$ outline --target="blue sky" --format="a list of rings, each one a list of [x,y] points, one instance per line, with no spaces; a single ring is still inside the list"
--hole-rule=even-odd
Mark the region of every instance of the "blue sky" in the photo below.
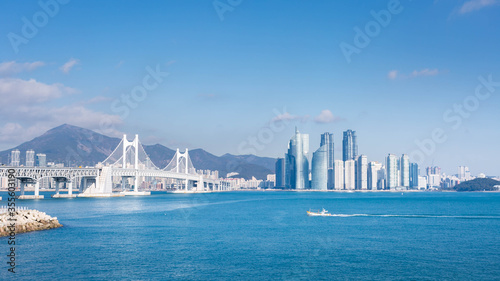
[[[296,125],[301,132],[310,134],[311,152],[319,148],[319,134],[327,131],[335,133],[336,159],[340,158],[342,130],[357,130],[360,153],[366,154],[369,160],[382,161],[388,153],[422,156],[421,165],[440,165],[446,173],[456,173],[457,165],[469,165],[473,174],[500,175],[499,122],[500,86],[486,98],[474,100],[475,90],[481,83],[478,77],[500,82],[500,20],[500,1],[490,0],[455,1],[447,0],[423,1],[226,1],[60,1],[42,0],[41,3],[51,3],[48,15],[37,1],[3,1],[0,10],[0,96],[2,103],[0,114],[0,149],[6,149],[33,138],[58,125],[68,123],[114,135],[138,133],[145,144],[160,143],[172,148],[203,148],[215,154],[253,152],[261,156],[280,157],[284,152]],[[144,78],[152,86],[139,100],[127,105],[121,98],[142,87]],[[392,15],[390,19],[366,35],[366,28],[376,28],[372,12]],[[415,144],[431,138],[434,130],[442,130],[443,137],[425,149]],[[366,46],[356,47],[355,28],[359,28],[371,41]],[[454,105],[470,103],[458,126]],[[349,44],[357,49],[348,62],[340,44]],[[157,80],[149,80],[147,68],[166,73]],[[38,29],[30,33],[23,18]]]

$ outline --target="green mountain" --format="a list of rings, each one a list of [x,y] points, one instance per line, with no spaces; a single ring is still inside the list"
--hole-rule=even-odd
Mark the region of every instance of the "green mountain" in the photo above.
[[[493,191],[498,190],[498,187],[494,187],[496,186],[500,186],[500,181],[495,180],[487,178],[476,178],[476,179],[469,181],[464,182],[457,185],[453,188],[457,191]]]

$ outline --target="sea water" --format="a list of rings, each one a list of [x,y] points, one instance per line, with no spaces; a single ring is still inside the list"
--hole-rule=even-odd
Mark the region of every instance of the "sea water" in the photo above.
[[[500,280],[500,193],[354,193],[308,192],[263,192],[255,191],[202,194],[176,194],[154,193],[148,197],[50,199],[50,193],[43,193],[47,199],[18,201],[20,205],[39,210],[58,218],[62,228],[16,235],[16,275],[9,273],[7,264],[2,262],[0,276],[1,280],[437,280]],[[306,210],[326,208],[334,217],[307,217]],[[6,238],[0,238],[0,247],[4,262],[9,248]]]

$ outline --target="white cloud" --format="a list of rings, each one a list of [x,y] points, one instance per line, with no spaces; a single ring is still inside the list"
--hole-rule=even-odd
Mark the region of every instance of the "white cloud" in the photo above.
[[[65,123],[97,131],[104,134],[114,136],[120,136],[123,134],[117,129],[123,122],[119,115],[108,114],[91,109],[86,107],[86,105],[106,101],[110,99],[102,96],[97,96],[85,101],[78,102],[73,104],[62,106],[57,105],[58,100],[68,95],[79,92],[77,90],[66,86],[60,83],[48,84],[39,82],[34,79],[25,80],[17,78],[0,78],[0,98],[3,106],[0,112],[0,143],[3,149],[28,141],[42,134],[52,128]]]
[[[88,100],[80,102],[80,104],[84,105],[85,104],[95,104],[105,102],[111,101],[112,99],[108,97],[102,96],[96,96]]]
[[[398,75],[398,71],[396,70],[391,70],[393,71],[389,71],[388,76],[388,78],[392,80],[396,79]]]
[[[33,122],[46,122],[54,124],[56,126],[65,123],[73,125],[80,126],[85,128],[100,129],[101,121],[105,120],[111,124],[118,125],[122,123],[121,118],[117,115],[112,115],[92,110],[77,104],[69,105],[58,107],[53,107],[37,105],[30,105],[18,106],[17,108],[4,112],[13,119],[26,122],[26,123]]]
[[[18,123],[6,123],[4,126],[0,127],[0,141],[5,145],[16,146],[20,144],[19,140],[27,141],[37,136],[51,128],[39,126],[39,124],[28,127],[30,128],[25,128]]]
[[[330,110],[324,109],[326,110],[322,110],[320,114],[314,118],[314,122],[323,124],[326,123],[331,123],[342,120],[341,118],[334,116],[332,112]]]
[[[394,80],[400,78],[413,78],[421,76],[433,76],[443,73],[437,69],[430,69],[426,68],[426,69],[412,71],[409,75],[402,74],[397,70],[392,70],[388,72],[387,77],[392,80]]]
[[[418,70],[420,71],[415,70],[411,73],[411,77],[426,76],[434,76],[439,74],[440,72],[439,73],[438,69],[425,69],[421,70]]]
[[[11,75],[22,72],[28,71],[32,71],[36,69],[45,65],[45,63],[40,61],[21,63],[19,63],[15,61],[8,61],[10,62],[6,62],[0,63],[0,75],[8,76]]]
[[[60,67],[60,70],[64,73],[69,73],[74,66],[80,63],[78,59],[71,58],[70,60]]]
[[[4,145],[17,145],[23,142],[28,141],[42,134],[52,128],[65,123],[89,129],[112,136],[120,136],[123,134],[117,128],[124,123],[118,115],[113,115],[95,111],[80,105],[71,105],[60,107],[50,107],[35,105],[27,105],[0,112],[0,116],[2,120],[7,120],[6,124],[0,128],[0,142]],[[22,124],[28,124],[23,126]]]
[[[309,115],[299,116],[289,114],[291,113],[285,112],[283,113],[278,115],[274,117],[271,121],[271,122],[282,121],[300,121],[305,122],[309,120]]]
[[[475,11],[479,10],[486,7],[496,5],[500,3],[498,0],[472,0],[465,2],[461,7],[458,12],[460,14],[464,14]]]
[[[38,103],[58,98],[66,94],[76,93],[77,90],[63,85],[59,83],[49,84],[45,84],[32,79],[26,80],[15,78],[0,78],[0,98],[4,104],[8,104],[12,106],[16,103],[27,104]]]

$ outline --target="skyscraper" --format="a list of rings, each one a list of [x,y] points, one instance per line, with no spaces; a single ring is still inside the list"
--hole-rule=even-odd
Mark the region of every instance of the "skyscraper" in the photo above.
[[[419,168],[417,163],[410,163],[410,187],[416,189],[418,189],[419,185],[418,179],[420,173]]]
[[[440,187],[441,181],[441,168],[436,166],[434,167],[427,167],[427,185],[431,188],[436,188]]]
[[[431,175],[441,175],[441,168],[436,166],[432,167],[427,167],[426,170],[428,176]]]
[[[295,134],[289,142],[288,151],[286,155],[286,184],[290,186],[290,188],[295,189],[305,189],[309,187],[309,164],[308,160],[309,140],[309,134],[302,134],[296,129]]]
[[[13,166],[19,166],[20,164],[20,151],[17,149],[11,151],[11,161],[10,165]]]
[[[344,162],[341,160],[335,160],[334,163],[334,189],[337,190],[343,190],[344,188]]]
[[[332,133],[330,133],[326,132],[321,135],[321,141],[320,146],[326,146],[327,151],[328,167],[327,166],[328,172],[328,189],[333,189],[334,187],[334,140],[333,136],[334,137]]]
[[[400,160],[400,168],[401,182],[401,186],[408,188],[410,187],[410,164],[408,155],[404,154],[403,154]]]
[[[368,165],[367,156],[363,155],[359,156],[356,162],[356,189],[363,190],[367,190],[368,170]]]
[[[386,188],[386,169],[382,164],[382,167],[378,172],[377,174],[378,178],[377,188],[378,190],[382,190]]]
[[[464,166],[459,166],[458,169],[458,177],[460,181],[467,181],[471,179],[469,168],[470,167]]]
[[[27,167],[31,167],[35,166],[35,153],[32,149],[26,151],[26,165]]]
[[[386,189],[393,189],[397,187],[399,183],[398,172],[398,160],[395,154],[389,154],[386,159],[387,178],[386,185]]]
[[[369,190],[377,190],[378,188],[379,175],[380,171],[382,168],[382,164],[378,162],[372,162],[369,162],[368,167],[368,186],[367,186]]]
[[[343,159],[344,161],[351,160],[356,160],[358,152],[358,150],[356,132],[351,130],[346,130],[348,131],[343,132]]]
[[[317,150],[313,153],[312,162],[312,176],[311,189],[320,190],[327,190],[328,176],[328,157],[327,146],[323,145]]]
[[[344,162],[344,181],[345,189],[348,190],[354,190],[355,188],[355,161],[353,160],[348,160]]]
[[[41,167],[46,167],[47,165],[46,158],[46,154],[38,153],[40,154],[36,154],[36,166]]]
[[[275,164],[276,181],[275,186],[277,188],[285,188],[285,159],[283,158],[278,158]]]

